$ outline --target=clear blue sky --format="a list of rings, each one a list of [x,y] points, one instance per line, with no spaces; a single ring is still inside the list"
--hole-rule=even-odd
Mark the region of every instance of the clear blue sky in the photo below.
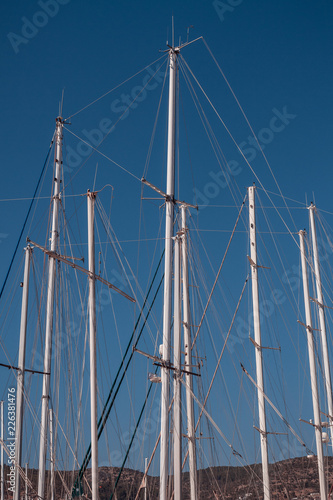
[[[33,192],[53,129],[62,89],[65,88],[65,110],[70,114],[157,58],[159,49],[164,49],[167,37],[171,38],[170,19],[173,11],[175,16],[176,33],[185,38],[187,26],[192,25],[191,37],[204,36],[224,71],[256,132],[268,125],[274,107],[281,110],[286,105],[289,112],[298,116],[286,134],[282,134],[268,146],[272,163],[282,185],[287,186],[297,199],[304,199],[304,194],[314,192],[321,197],[322,206],[330,196],[330,161],[332,150],[330,135],[332,59],[332,6],[330,2],[244,2],[224,2],[228,9],[210,2],[101,2],[77,2],[71,0],[58,5],[56,15],[35,17],[41,9],[37,2],[3,2],[1,6],[1,50],[2,76],[1,81],[2,137],[1,160],[2,169],[1,198],[30,196]],[[26,208],[22,202],[14,205],[3,205],[3,210],[10,211],[10,217],[2,218],[0,233],[9,235],[1,242],[1,250],[8,257],[13,247]],[[197,47],[199,63],[202,67],[208,55]],[[34,20],[45,27],[33,28],[28,24]],[[225,91],[220,82],[216,82],[215,91]],[[237,136],[239,142],[248,138]],[[138,165],[136,172],[140,175],[141,171]]]
[[[171,15],[175,15],[175,34],[185,40],[187,27],[191,25],[190,38],[204,37],[232,87],[262,145],[284,195],[301,202],[312,201],[314,192],[317,206],[332,213],[332,161],[333,153],[332,128],[333,102],[333,4],[329,1],[246,0],[204,1],[127,1],[117,2],[76,0],[28,1],[2,1],[0,8],[0,54],[2,71],[0,87],[2,117],[0,159],[1,169],[0,200],[32,197],[52,136],[61,93],[65,88],[64,117],[70,116],[95,99],[160,57],[159,49],[166,49],[166,40],[171,41]],[[239,144],[267,189],[276,192],[277,188],[265,163],[251,142],[251,134],[202,41],[185,50],[183,55],[211,98]],[[158,85],[147,92],[137,106],[120,123],[103,151],[138,177],[142,176],[161,87],[161,76]],[[138,231],[141,186],[137,180],[95,155],[90,163],[76,174],[74,192],[81,193],[92,187],[98,161],[97,188],[109,183],[115,187],[114,209],[116,216],[113,222],[119,239],[124,240]],[[192,158],[194,186],[188,161],[184,170],[190,181],[185,183],[185,174],[181,174],[180,197],[192,201],[195,187],[199,204],[230,204],[232,200],[228,190],[216,189],[219,170],[212,155],[198,146],[203,133],[198,124],[191,139],[198,147]],[[137,86],[141,86],[146,73],[141,73],[133,80],[83,113],[73,116],[70,130],[81,137],[92,137],[91,130],[102,130],[120,117],[120,107]],[[1,201],[0,236],[1,263],[0,284],[3,280],[29,205],[29,201]],[[84,153],[73,136],[66,134],[67,172],[74,176],[83,163]],[[149,167],[149,179],[164,190],[164,156],[158,164],[158,152],[164,154],[163,135]],[[204,209],[198,223],[201,228],[212,229],[217,222],[225,229],[231,229],[235,219],[235,210],[229,223],[225,221],[226,215]],[[211,260],[216,270],[226,244],[226,237],[220,242],[209,233],[205,238],[212,249]],[[236,179],[239,188],[245,196],[245,188],[255,180],[243,161]],[[240,160],[237,151],[230,141],[222,147],[227,160]],[[307,212],[293,214],[298,229],[307,226]],[[136,264],[136,247],[125,247],[134,268]],[[236,301],[242,284],[241,279],[230,287]],[[298,264],[296,245],[288,265]],[[234,259],[226,272],[226,279],[238,264]],[[218,122],[211,112],[209,119],[217,126]],[[157,205],[152,207],[158,222]],[[49,194],[47,180],[43,194]],[[162,110],[162,122],[167,114]],[[249,452],[252,461],[256,458]]]

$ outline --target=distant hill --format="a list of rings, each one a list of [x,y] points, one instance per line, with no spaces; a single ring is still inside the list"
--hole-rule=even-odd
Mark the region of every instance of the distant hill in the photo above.
[[[198,470],[198,487],[200,500],[214,500],[218,499],[243,500],[262,499],[263,495],[261,479],[261,465],[254,465],[246,467],[231,467],[221,466]],[[310,499],[319,498],[319,491],[317,465],[317,458],[300,457],[282,461],[270,465],[270,474],[272,494],[272,499]],[[113,497],[114,500],[134,500],[142,481],[143,473],[130,469],[124,469],[118,483],[116,493]],[[109,500],[113,491],[114,485],[120,472],[119,468],[100,467],[99,472],[99,486],[100,500]],[[72,484],[74,474],[67,472],[56,472],[56,500],[67,500],[68,491],[68,485]],[[158,500],[159,477],[148,476],[148,500]],[[28,492],[29,500],[37,500],[37,470],[31,469],[27,472],[32,485]],[[326,458],[326,473],[328,480],[328,493],[333,492],[333,457]],[[76,499],[91,499],[89,486],[91,479],[91,472],[89,468],[86,472],[86,480],[82,486],[82,496]],[[183,473],[183,500],[189,500],[190,496],[189,473]],[[5,498],[11,500],[12,494],[5,489]],[[144,499],[144,492],[142,489],[139,495],[140,500]],[[24,497],[24,485],[21,485],[21,497]],[[46,484],[49,484],[49,473],[47,473]],[[5,479],[9,471],[5,467]],[[48,491],[45,498],[49,498]],[[172,488],[172,476],[170,482]]]

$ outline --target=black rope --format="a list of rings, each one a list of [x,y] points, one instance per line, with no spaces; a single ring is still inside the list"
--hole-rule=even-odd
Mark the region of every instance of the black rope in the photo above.
[[[18,248],[21,242],[22,236],[24,231],[35,199],[40,183],[44,173],[45,168],[47,164],[52,147],[53,143],[53,139],[52,139],[42,170],[35,189],[34,194],[32,199],[21,231],[14,251],[9,267],[0,292],[0,300],[1,298],[4,290],[11,270],[13,264],[18,250]]]
[[[133,432],[132,437],[127,450],[123,461],[120,470],[116,479],[113,491],[111,495],[110,500],[112,500],[113,497],[120,479],[127,459],[132,445],[143,414],[145,408],[153,385],[153,383],[151,383],[149,388],[143,405],[137,422],[135,428]],[[157,372],[158,368],[155,369],[155,375]]]
[[[125,366],[125,358],[131,348],[133,339],[144,309],[164,255],[164,250],[159,262],[140,312],[127,347],[110,390],[100,418],[98,422],[98,441],[102,433],[116,398],[126,374],[126,372],[133,357],[134,353],[133,350]],[[84,458],[73,487],[72,490],[72,498],[77,496],[77,491],[79,491],[79,485],[85,471],[86,470],[91,458],[91,443],[90,443]],[[153,299],[134,345],[136,346],[141,336],[162,283],[165,275],[163,275],[158,286]],[[110,400],[121,369],[125,369],[119,382],[114,395],[110,403]]]

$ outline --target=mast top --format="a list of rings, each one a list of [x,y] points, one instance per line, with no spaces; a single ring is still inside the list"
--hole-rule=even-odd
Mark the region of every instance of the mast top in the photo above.
[[[87,189],[87,197],[91,197],[89,198],[94,199],[97,197],[97,191],[90,191],[90,189]]]
[[[55,118],[56,124],[69,125],[72,123],[69,121],[66,120],[68,119],[63,119],[63,117],[59,115]]]
[[[177,55],[180,53],[181,49],[182,49],[191,44],[198,41],[199,40],[204,38],[201,36],[193,40],[182,43],[181,43],[177,46],[171,45],[167,43],[166,46],[167,44],[168,49],[164,50],[165,51],[161,50],[161,52],[171,52],[176,54]]]
[[[171,52],[176,54],[177,55],[180,51],[180,50],[182,47],[183,46],[179,46],[175,47],[168,44],[167,45],[167,46],[169,49],[168,48],[167,52]]]

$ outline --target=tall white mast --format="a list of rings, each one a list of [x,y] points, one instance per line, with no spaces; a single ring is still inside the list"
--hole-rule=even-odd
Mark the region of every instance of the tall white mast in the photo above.
[[[0,414],[1,420],[0,424],[1,426],[1,430],[0,428],[1,436],[1,476],[0,480],[1,486],[1,500],[4,500],[4,449],[3,445],[4,435],[4,411],[3,407],[4,405],[4,401],[0,401],[1,409],[1,416]]]
[[[91,453],[92,475],[92,500],[98,500],[98,450],[97,419],[97,375],[96,352],[96,311],[95,288],[95,255],[94,232],[94,207],[96,195],[92,192],[88,191],[87,196],[88,222],[88,249],[89,255],[88,259],[89,263],[89,319],[90,341],[90,395],[91,417]]]
[[[147,490],[148,488],[147,475],[145,476],[144,491],[144,500],[147,500]],[[146,456],[145,461],[145,472],[147,471],[148,465],[148,459]]]
[[[24,386],[25,355],[26,353],[26,340],[27,322],[28,302],[29,280],[30,262],[32,249],[28,244],[25,250],[25,260],[24,275],[22,299],[20,331],[19,354],[17,379],[16,422],[16,429],[15,468],[15,485],[14,500],[20,500],[20,475],[22,448],[22,432],[23,410]]]
[[[310,214],[310,223],[312,238],[313,254],[315,274],[317,295],[317,301],[319,313],[319,318],[321,337],[321,341],[323,357],[327,402],[329,418],[331,441],[331,445],[333,445],[333,407],[332,394],[331,377],[327,341],[326,326],[322,288],[321,275],[319,261],[317,240],[315,220],[314,211],[315,213],[315,206],[311,203],[309,208]]]
[[[182,500],[182,484],[181,480],[182,472],[182,436],[181,413],[181,383],[180,379],[181,375],[181,317],[180,262],[180,249],[181,241],[178,235],[175,237],[174,256],[174,323],[173,327],[174,337],[174,408],[173,418],[174,422],[173,431],[174,455],[174,500]]]
[[[313,335],[312,318],[310,304],[308,281],[306,257],[305,245],[304,241],[305,237],[305,231],[299,231],[302,272],[306,324],[310,374],[312,396],[314,417],[314,423],[318,462],[319,479],[320,489],[320,496],[321,500],[327,500],[324,464],[322,440],[321,422],[318,391],[315,356],[315,351]]]
[[[50,444],[50,496],[50,500],[54,500],[54,473],[55,469],[54,456],[54,450],[53,429],[53,411],[51,407],[49,410],[49,422]]]
[[[172,276],[172,243],[174,216],[174,182],[175,160],[175,113],[177,62],[177,53],[176,49],[170,47],[169,54],[169,97],[168,120],[167,170],[167,182],[165,210],[166,214],[165,243],[164,295],[163,328],[163,350],[162,354],[164,363],[168,364],[170,361],[170,341],[171,319]],[[167,487],[169,466],[168,453],[169,427],[169,418],[168,414],[169,402],[169,391],[170,387],[169,370],[167,367],[162,367],[161,372],[161,433],[160,456],[160,500],[167,500]]]
[[[28,463],[26,463],[25,466],[25,477],[26,475],[25,480],[25,500],[28,500]]]
[[[261,448],[263,482],[264,500],[270,500],[271,497],[269,476],[268,453],[265,406],[264,389],[262,351],[259,303],[258,272],[257,259],[256,231],[255,202],[255,187],[253,186],[248,188],[249,200],[249,214],[250,236],[250,247],[251,267],[252,289],[253,312],[254,330],[255,353],[256,365],[256,374],[258,390],[258,403],[259,425]]]
[[[56,268],[56,258],[49,256],[48,282],[47,297],[46,322],[44,361],[41,420],[40,437],[39,462],[38,491],[39,499],[44,500],[45,475],[47,440],[48,414],[51,365],[53,322],[54,300],[54,291]],[[62,156],[62,139],[63,121],[61,117],[56,118],[56,135],[55,162],[54,185],[53,208],[52,224],[50,242],[50,248],[51,252],[56,252],[58,239],[58,215],[59,211],[61,174]]]
[[[186,223],[186,205],[181,205],[182,229],[182,268],[183,290],[183,314],[184,336],[185,364],[185,371],[192,371],[191,333],[191,317],[189,295],[188,260],[187,230]],[[193,387],[192,374],[185,374],[186,388],[187,425],[187,433],[189,453],[190,487],[190,500],[197,500],[197,476],[195,431],[194,416],[194,408],[192,395]]]

